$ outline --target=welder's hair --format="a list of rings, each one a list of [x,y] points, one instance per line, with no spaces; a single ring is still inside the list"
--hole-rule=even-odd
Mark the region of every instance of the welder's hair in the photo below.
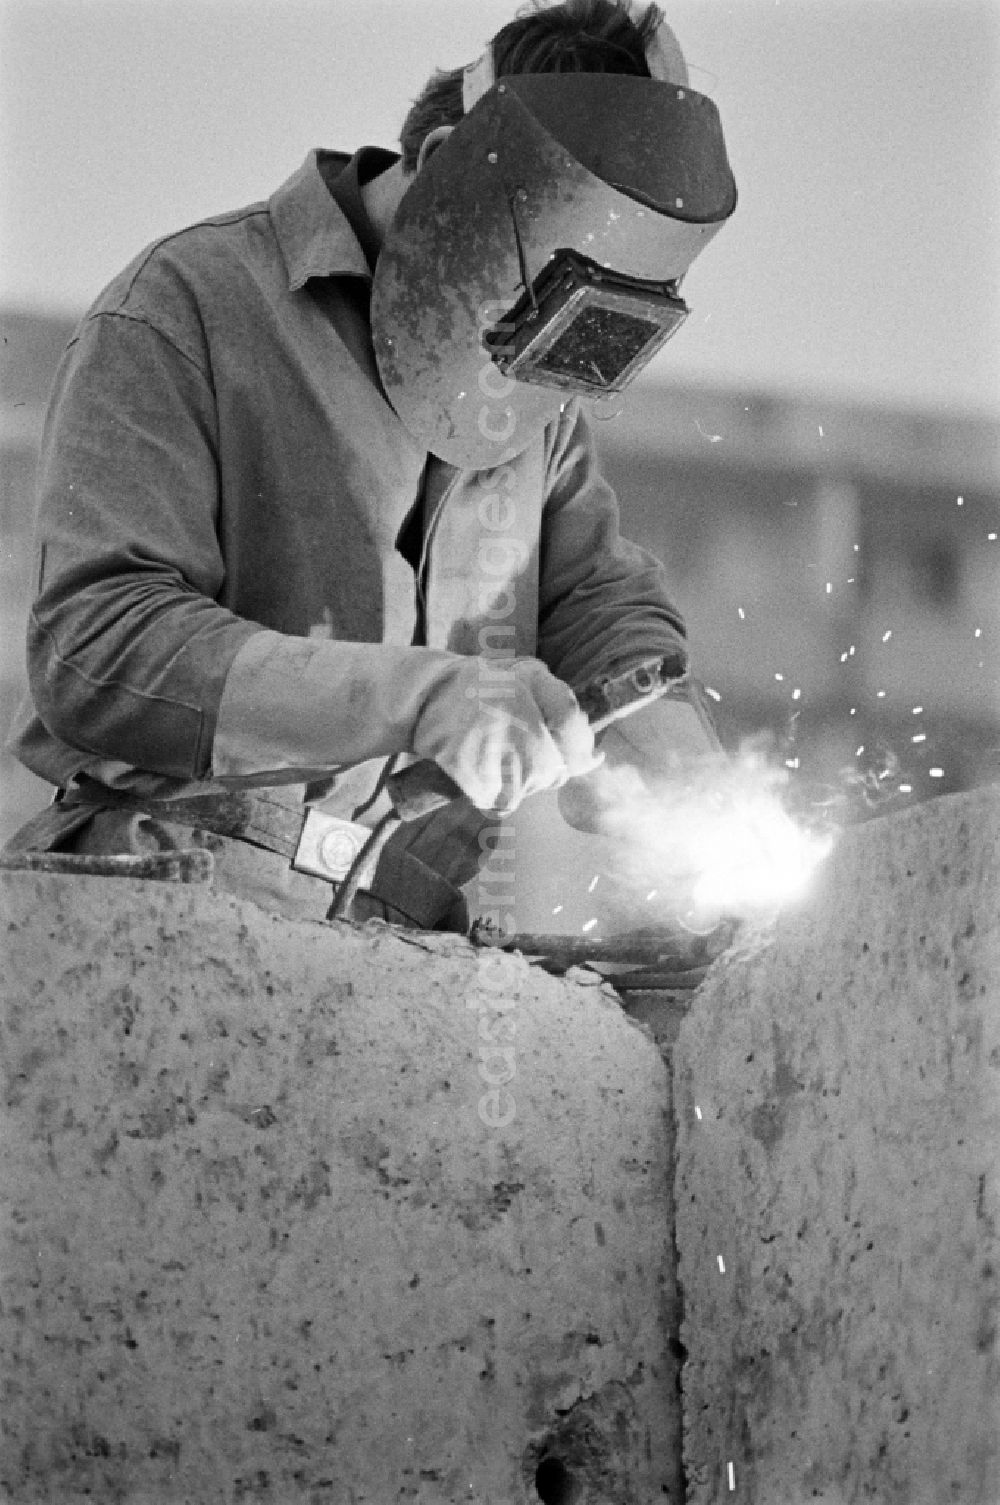
[[[492,40],[495,75],[554,72],[600,72],[650,76],[644,49],[664,16],[658,5],[650,4],[633,14],[617,0],[568,0],[549,7],[535,0],[530,10],[505,25]],[[409,110],[400,135],[403,171],[414,172],[424,138],[438,126],[457,124],[463,117],[462,88],[463,68],[435,72]]]

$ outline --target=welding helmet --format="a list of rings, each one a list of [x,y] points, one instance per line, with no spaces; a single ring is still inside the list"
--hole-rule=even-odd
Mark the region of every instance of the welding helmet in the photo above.
[[[403,196],[377,261],[372,298],[372,338],[384,391],[405,427],[425,449],[462,469],[492,468],[524,450],[574,393],[597,398],[622,389],[680,325],[687,312],[678,287],[689,265],[735,209],[736,192],[715,103],[689,87],[682,55],[671,32],[662,23],[646,51],[652,77],[582,72],[493,76],[491,50],[465,71],[465,116],[423,164]]]

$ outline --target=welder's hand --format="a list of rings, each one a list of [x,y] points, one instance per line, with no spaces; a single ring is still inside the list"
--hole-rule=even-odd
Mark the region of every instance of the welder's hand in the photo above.
[[[428,695],[415,726],[412,751],[433,759],[451,776],[478,809],[512,812],[527,796],[593,770],[602,761],[595,751],[593,733],[571,690],[535,658],[505,660],[471,657],[455,661]]]

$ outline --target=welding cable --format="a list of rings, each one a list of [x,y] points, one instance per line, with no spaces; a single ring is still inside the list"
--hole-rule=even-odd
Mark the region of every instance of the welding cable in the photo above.
[[[349,918],[357,894],[360,888],[370,889],[383,851],[391,837],[402,823],[402,817],[396,809],[390,809],[376,824],[352,862],[344,878],[338,887],[334,900],[326,916],[327,920],[340,920]]]
[[[437,763],[429,759],[422,759],[389,776],[385,781],[384,788],[393,806],[375,825],[345,875],[327,915],[328,920],[348,918],[359,889],[371,890],[380,858],[386,846],[401,824],[421,819],[462,797],[463,790]]]

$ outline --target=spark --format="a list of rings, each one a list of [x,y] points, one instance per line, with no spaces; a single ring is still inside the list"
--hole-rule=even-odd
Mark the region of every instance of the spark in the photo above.
[[[581,932],[586,933],[598,925],[598,920],[595,916],[583,924]]]
[[[879,690],[876,692],[877,698],[885,698],[887,692],[884,690]]]
[[[856,649],[855,645],[852,644],[849,649],[849,656],[853,657],[855,655]]]
[[[957,505],[960,506],[964,505],[964,499],[961,495],[957,497]]]
[[[776,672],[774,677],[777,682],[783,682],[784,678],[783,674]]]
[[[849,713],[852,717],[856,715],[856,708],[851,707]]]
[[[990,531],[987,536],[989,541],[994,541],[997,539],[998,535],[996,531]]]
[[[856,553],[860,551],[860,544],[856,543],[853,545],[853,549]]]
[[[833,587],[832,582],[827,581],[826,584],[826,592],[828,595],[833,593],[832,592]]]
[[[818,429],[819,436],[824,438],[824,433],[823,426],[819,424]]]
[[[793,689],[792,698],[794,701],[798,701],[801,697],[801,689],[797,687]]]
[[[800,766],[800,759],[797,757],[793,758],[789,758],[785,760],[785,766],[791,769],[798,769]]]
[[[923,713],[923,705],[919,706],[912,707],[912,715],[918,715]]]
[[[855,756],[860,756],[864,753],[865,749],[864,744],[861,744],[856,750]]]
[[[903,794],[908,794],[912,792],[912,786],[908,783],[901,783],[899,786],[899,792]]]
[[[927,741],[926,734],[922,733],[912,735],[911,740],[915,745]]]
[[[700,1122],[702,1119],[702,1113],[699,1105],[695,1105],[695,1113],[696,1117]]]
[[[848,654],[845,650],[840,656],[840,663],[846,663],[848,656]]]
[[[930,777],[935,778],[942,778],[944,775],[944,769],[936,766],[929,769],[928,772]]]
[[[891,638],[892,634],[892,630],[890,629],[883,634],[882,638],[882,642],[885,643]]]
[[[702,832],[697,846],[700,875],[694,885],[692,895],[695,909],[706,914],[748,914],[796,900],[806,889],[817,867],[833,847],[833,835],[808,831],[794,821],[774,794],[761,793],[734,800],[728,817],[721,810]]]
[[[592,893],[598,884],[599,879],[599,875],[595,874],[588,887],[588,893]]]
[[[745,620],[745,614],[744,610],[741,606],[737,608],[740,620]]]
[[[698,431],[703,437],[713,444],[721,441],[723,437],[721,434],[710,434],[703,429],[698,419],[694,419],[694,423]]]
[[[749,917],[796,901],[805,891],[817,867],[833,846],[833,835],[797,821],[783,803],[782,788],[792,777],[786,767],[769,763],[765,749],[748,742],[725,766],[713,765],[682,786],[668,781],[655,790],[627,769],[609,770],[605,776],[607,835],[617,839],[624,863],[635,873],[631,881],[643,884],[638,892],[648,892],[655,885],[664,893],[663,873],[675,874],[687,897],[693,928],[714,926],[721,915]]]
[[[976,628],[973,636],[977,639],[981,637],[982,633],[982,628]]]
[[[728,1462],[728,1475],[729,1489],[731,1492],[736,1490],[734,1463],[731,1461]]]
[[[646,902],[650,902],[654,898],[657,896],[658,890],[654,887],[646,896]]]
[[[847,579],[847,583],[855,583],[855,577],[848,577]]]
[[[721,695],[717,690],[710,686],[706,685],[704,688],[707,695],[717,702],[721,702]]]
[[[725,1273],[725,1265],[723,1257],[720,1253],[717,1257],[718,1265],[720,1273]]]
[[[552,911],[553,915],[561,913],[564,909],[564,905],[560,903],[561,904],[556,905]]]

